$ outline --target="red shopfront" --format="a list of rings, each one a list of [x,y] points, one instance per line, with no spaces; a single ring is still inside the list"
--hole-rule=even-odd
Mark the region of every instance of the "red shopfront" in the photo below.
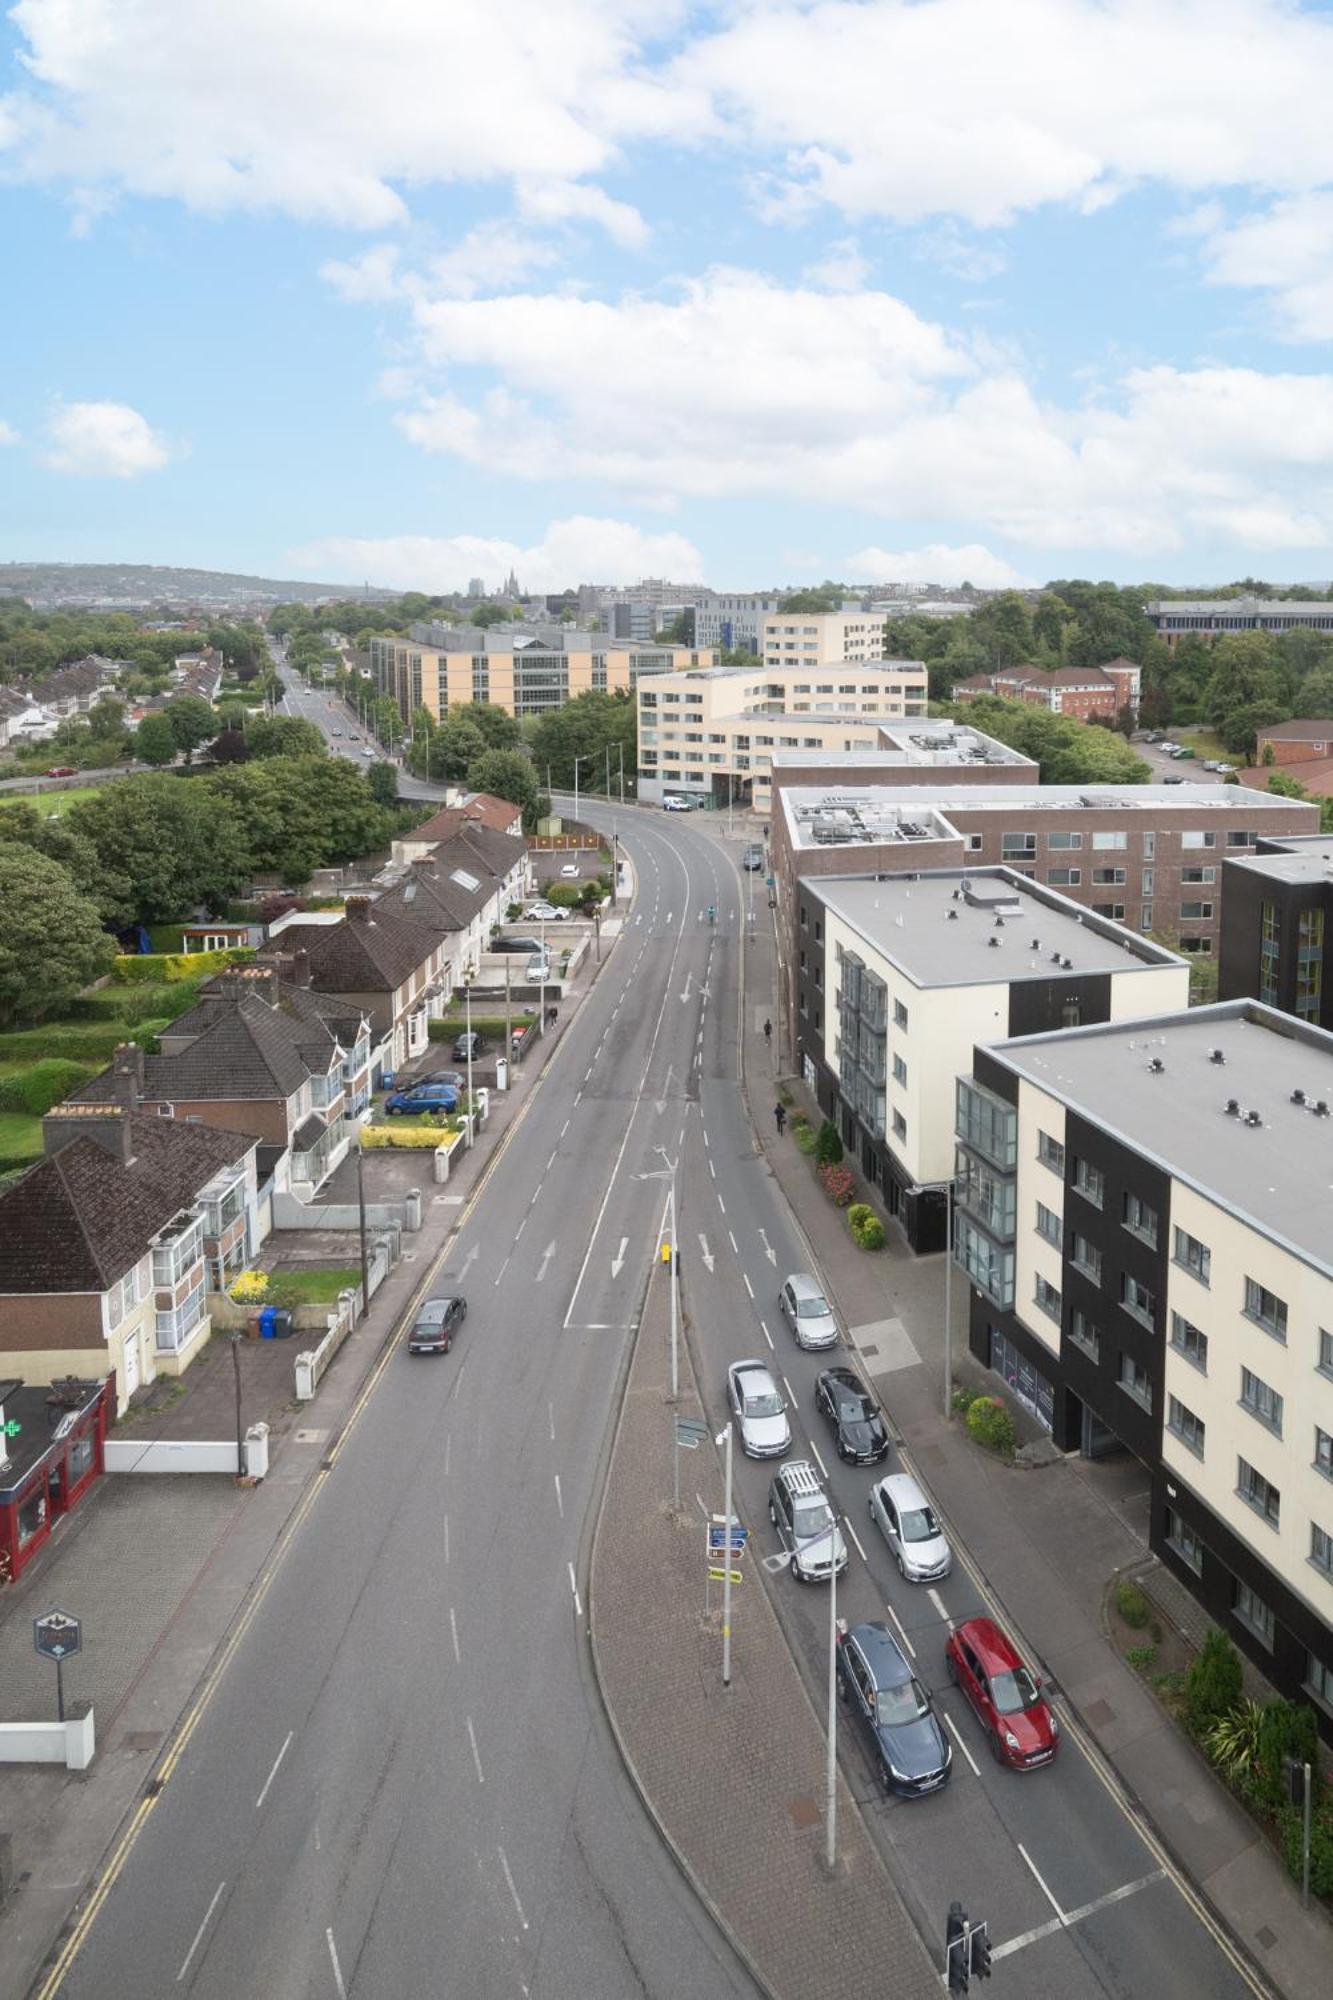
[[[15,1581],[51,1533],[59,1518],[76,1506],[104,1469],[106,1432],[114,1377],[103,1381],[65,1380],[47,1387],[26,1387],[16,1380],[0,1381],[0,1583]]]

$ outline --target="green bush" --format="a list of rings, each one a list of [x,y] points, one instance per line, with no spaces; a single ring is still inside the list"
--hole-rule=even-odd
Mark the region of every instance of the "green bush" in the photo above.
[[[1258,1759],[1263,1717],[1261,1705],[1253,1700],[1243,1699],[1233,1709],[1213,1722],[1204,1733],[1203,1744],[1210,1759],[1232,1784],[1243,1788],[1254,1771]]]
[[[819,1166],[835,1166],[843,1162],[844,1148],[836,1126],[830,1119],[824,1118],[815,1141],[814,1156]]]
[[[59,1022],[0,1034],[0,1068],[24,1067],[49,1056],[104,1066],[109,1062],[116,1046],[126,1038],[124,1022],[112,1021],[104,1024]],[[150,1026],[164,1025],[145,1023],[135,1034],[135,1039],[142,1041]]]
[[[1310,1884],[1312,1893],[1321,1897],[1333,1897],[1333,1805],[1326,1803],[1315,1805],[1312,1812],[1311,1835]],[[1278,1832],[1285,1864],[1294,1881],[1301,1882],[1303,1862],[1303,1809],[1289,1804],[1283,1807],[1278,1816]]]
[[[1211,1727],[1239,1705],[1243,1690],[1242,1664],[1237,1650],[1225,1633],[1215,1628],[1209,1632],[1199,1653],[1187,1672],[1184,1699],[1184,1713],[1187,1726],[1196,1737],[1204,1738]]]
[[[1012,1457],[1015,1448],[1016,1436],[1013,1418],[1008,1408],[999,1397],[983,1395],[975,1398],[969,1406],[965,1420],[969,1433],[978,1443],[1004,1457]]]
[[[60,1058],[46,1058],[0,1081],[0,1110],[41,1117],[94,1073],[90,1065]]]
[[[1150,1672],[1155,1662],[1157,1654],[1156,1642],[1129,1648],[1125,1654],[1126,1661],[1135,1671],[1145,1674]]]
[[[951,1399],[951,1406],[955,1413],[966,1415],[975,1399],[975,1391],[965,1387],[954,1388]]]
[[[813,1156],[816,1149],[816,1136],[807,1119],[799,1118],[792,1121],[791,1130],[793,1139],[798,1150],[807,1157]]]
[[[428,1021],[428,1037],[432,1042],[443,1041],[453,1042],[468,1026],[465,1016],[451,1016]],[[503,1043],[506,1030],[505,1015],[485,1016],[474,1010],[471,1020],[471,1028],[493,1042]],[[531,1024],[536,1018],[535,1010],[514,1006],[512,1023],[515,1028]]]
[[[574,909],[582,901],[583,890],[580,884],[569,882],[554,882],[548,884],[544,893],[546,898],[554,907]]]
[[[1313,1709],[1307,1704],[1274,1698],[1264,1704],[1260,1712],[1256,1761],[1265,1796],[1274,1809],[1286,1795],[1286,1768],[1288,1759],[1309,1763],[1318,1770],[1318,1734]]]
[[[854,1240],[862,1250],[871,1251],[882,1249],[886,1240],[884,1227],[879,1217],[868,1204],[854,1203],[847,1210],[848,1225]]]
[[[111,975],[114,982],[124,984],[153,983],[171,984],[199,979],[213,972],[220,972],[228,965],[253,961],[257,954],[250,947],[237,947],[215,952],[127,954],[116,957]]]
[[[1125,1624],[1134,1629],[1140,1629],[1147,1624],[1150,1614],[1150,1606],[1138,1584],[1123,1578],[1115,1587],[1115,1604],[1117,1612]]]

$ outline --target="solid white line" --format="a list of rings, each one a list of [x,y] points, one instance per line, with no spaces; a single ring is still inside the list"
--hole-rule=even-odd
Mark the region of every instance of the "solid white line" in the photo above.
[[[972,1755],[951,1716],[945,1711],[944,1716],[945,1721],[974,1775],[979,1778],[980,1774],[979,1767]]]
[[[934,1587],[929,1587],[925,1593],[941,1620],[947,1623],[952,1623],[948,1610]]]
[[[330,1926],[326,1931],[326,1937],[339,2000],[347,2000],[346,1990],[340,1965],[332,1929]]]
[[[504,1850],[501,1846],[498,1851],[502,1867],[509,1890],[522,1926],[525,1931],[529,1928],[516,1888],[510,1867]]]
[[[761,1320],[760,1325],[771,1351],[775,1351],[775,1345],[771,1334],[765,1323]]]
[[[484,1777],[474,1728],[472,1720],[469,1715],[465,1719],[477,1776],[479,1783],[484,1783]]]
[[[289,1731],[276,1757],[255,1804],[255,1810],[261,1809],[294,1736],[294,1731]]]
[[[817,1448],[812,1439],[810,1447],[812,1454],[815,1458],[826,1481],[829,1476],[827,1468]]]
[[[733,1251],[737,1255],[739,1254],[737,1242],[733,1232],[729,1228],[728,1232]]]
[[[855,1546],[863,1561],[869,1563],[866,1553],[852,1524],[849,1517],[843,1516],[844,1524]]]
[[[754,1288],[748,1274],[743,1272],[742,1274],[744,1282],[750,1297],[753,1300],[755,1296]]]
[[[181,1983],[185,1978],[211,1919],[225,1888],[225,1882],[221,1882],[214,1893],[188,1952],[177,1975],[177,1983]]]
[[[571,1562],[567,1564],[571,1590],[577,1615],[581,1617],[582,1613],[581,1601],[578,1590],[576,1576],[573,1564]]]
[[[554,1481],[559,1515],[563,1520],[563,1501],[561,1489],[561,1483],[559,1474],[554,1474]]]
[[[1166,1878],[1166,1869],[1158,1868],[1141,1878],[1120,1886],[1065,1914],[1063,1921],[1067,1925],[1071,1925],[1127,1898],[1140,1890]]]
[[[1068,1919],[1023,1844],[1018,1841],[1017,1846],[1019,1851],[1062,1925],[1067,1923]]]
[[[911,1657],[916,1658],[916,1650],[901,1621],[891,1604],[886,1604],[886,1609],[897,1628],[903,1643]]]
[[[449,1615],[450,1621],[452,1645],[456,1662],[461,1664],[461,1655],[455,1611],[451,1605]]]

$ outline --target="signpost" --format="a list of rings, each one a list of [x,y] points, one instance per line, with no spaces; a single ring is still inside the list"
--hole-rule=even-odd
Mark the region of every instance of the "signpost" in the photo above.
[[[692,1450],[708,1440],[709,1432],[707,1424],[698,1419],[677,1416],[675,1420],[673,1460],[674,1484],[674,1504],[678,1509],[680,1504],[679,1453],[680,1448]]]
[[[34,1620],[34,1647],[38,1655],[55,1660],[57,1670],[58,1719],[63,1723],[65,1716],[63,1688],[63,1662],[65,1657],[80,1652],[82,1644],[81,1621],[55,1608]]]

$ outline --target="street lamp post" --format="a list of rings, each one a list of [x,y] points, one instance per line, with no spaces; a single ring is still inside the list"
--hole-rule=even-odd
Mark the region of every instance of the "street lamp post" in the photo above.
[[[592,761],[592,752],[581,755],[576,755],[574,759],[574,821],[578,824],[580,805],[579,782],[579,765],[585,761]]]
[[[669,1184],[667,1223],[668,1240],[670,1251],[670,1349],[671,1403],[679,1401],[678,1385],[678,1258],[676,1184],[678,1161],[669,1158],[664,1148],[658,1146],[657,1151],[664,1161],[664,1168],[634,1176],[640,1180],[667,1180]]]
[[[733,1425],[729,1422],[716,1442],[725,1445],[725,1488],[724,1511],[726,1539],[723,1573],[723,1657],[722,1678],[724,1689],[731,1686],[731,1589],[732,1563],[731,1536],[733,1505]]]
[[[470,1138],[476,1135],[473,1120],[473,1048],[471,1027],[470,1002],[471,973],[470,968],[465,984],[465,1010],[468,1112]]]

